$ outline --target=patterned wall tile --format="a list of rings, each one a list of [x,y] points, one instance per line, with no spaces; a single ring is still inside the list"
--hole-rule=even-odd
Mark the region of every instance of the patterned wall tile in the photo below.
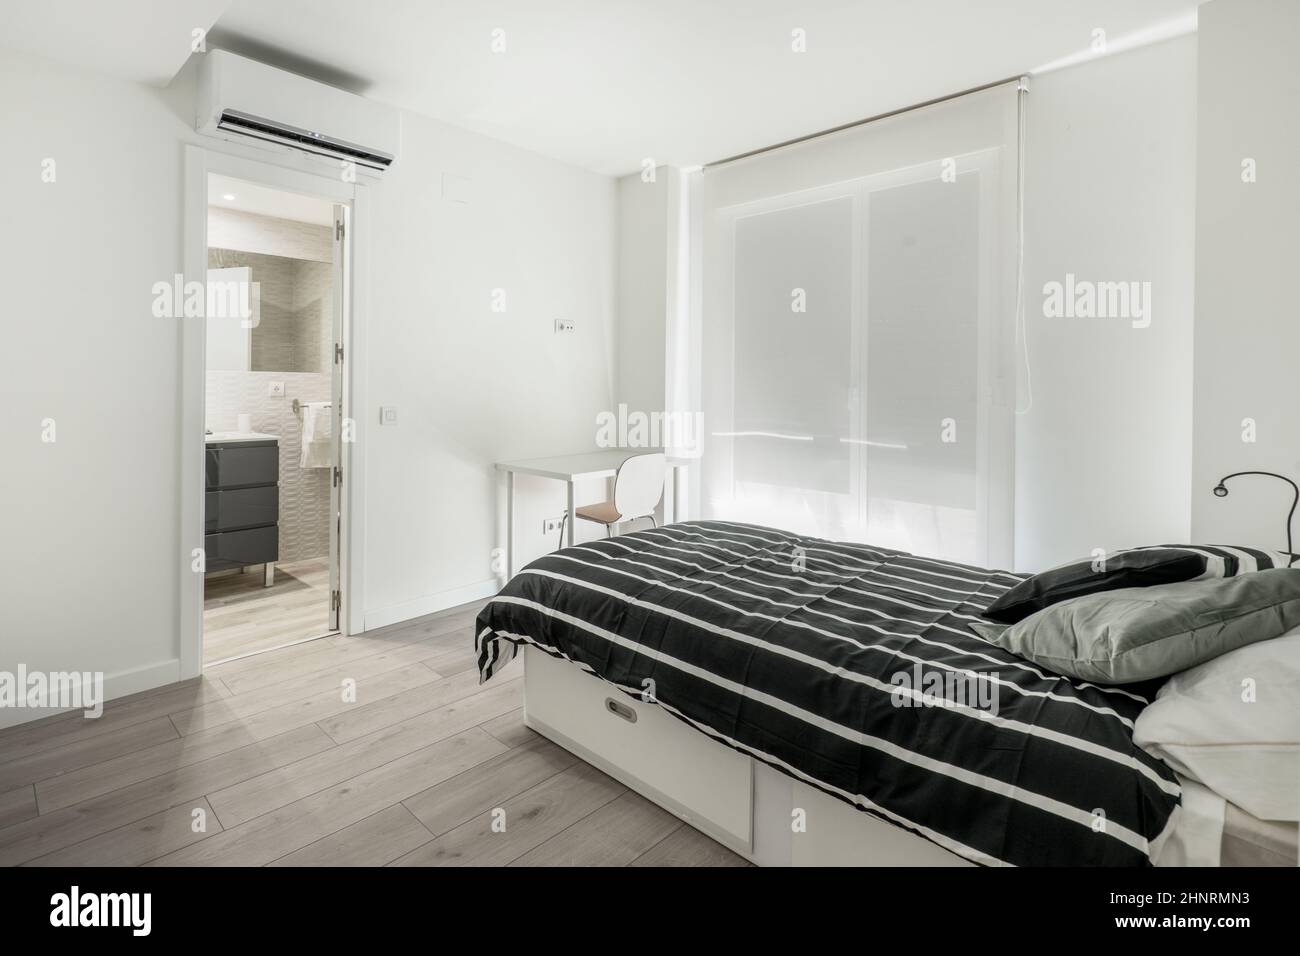
[[[330,401],[330,375],[318,373],[214,371],[206,373],[206,427],[215,431],[236,431],[239,413],[250,414],[252,430],[278,436],[280,440],[280,483],[279,560],[285,562],[328,556],[329,538],[330,470],[321,468],[301,469],[301,424],[292,411],[292,399],[296,397],[302,402]],[[284,382],[284,397],[269,397],[270,382]]]

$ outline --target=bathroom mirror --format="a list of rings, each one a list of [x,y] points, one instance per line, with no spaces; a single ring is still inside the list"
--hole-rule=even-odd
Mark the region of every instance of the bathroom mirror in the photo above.
[[[253,296],[250,321],[209,318],[209,369],[287,372],[323,372],[329,369],[331,298],[331,264],[323,262],[209,247],[209,276],[250,276],[257,295]],[[241,339],[227,347],[213,350],[214,331],[220,340]],[[220,323],[220,330],[213,330],[213,323]]]

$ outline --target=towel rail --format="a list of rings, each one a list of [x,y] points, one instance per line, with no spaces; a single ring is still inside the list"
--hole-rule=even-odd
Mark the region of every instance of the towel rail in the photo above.
[[[301,417],[301,411],[303,404],[298,398],[292,399],[291,408],[296,417]],[[322,403],[315,403],[320,404],[327,408],[332,407],[332,402],[326,402]],[[310,405],[314,403],[306,403]]]

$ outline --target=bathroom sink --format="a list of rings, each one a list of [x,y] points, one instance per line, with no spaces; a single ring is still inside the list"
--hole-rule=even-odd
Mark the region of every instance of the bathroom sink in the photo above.
[[[248,441],[278,441],[278,436],[264,433],[227,431],[228,432],[215,432],[205,434],[205,443],[209,444]]]

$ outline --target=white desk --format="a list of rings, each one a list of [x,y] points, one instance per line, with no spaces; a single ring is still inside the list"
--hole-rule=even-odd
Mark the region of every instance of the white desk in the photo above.
[[[576,520],[575,484],[580,480],[614,477],[620,465],[626,460],[639,454],[656,453],[654,449],[609,449],[585,453],[496,463],[496,469],[505,475],[507,490],[507,541],[506,572],[507,580],[514,574],[515,533],[514,524],[515,502],[515,475],[522,474],[562,481],[567,484],[567,515],[565,537],[565,546],[573,546]],[[666,462],[667,470],[663,506],[665,521],[677,521],[675,484],[679,468],[690,463],[693,459],[667,457]]]

